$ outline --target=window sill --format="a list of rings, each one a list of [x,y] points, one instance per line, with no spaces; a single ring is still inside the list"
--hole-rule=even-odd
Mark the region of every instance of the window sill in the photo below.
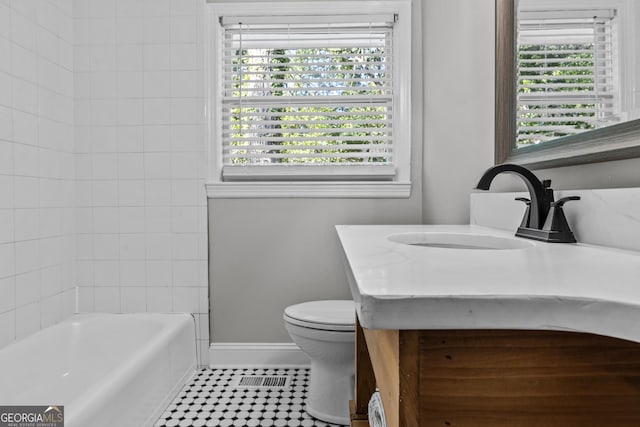
[[[205,184],[208,199],[219,199],[266,198],[392,198],[409,198],[411,193],[411,182],[361,182],[345,181],[343,182],[244,182],[210,183]]]

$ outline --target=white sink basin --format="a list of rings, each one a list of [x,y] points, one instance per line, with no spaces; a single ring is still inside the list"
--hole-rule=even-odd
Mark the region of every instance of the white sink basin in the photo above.
[[[503,250],[526,249],[534,246],[534,243],[520,238],[512,238],[478,234],[453,233],[431,232],[412,232],[408,233],[401,233],[389,235],[387,239],[393,242],[415,246],[434,248],[449,249],[484,250]]]

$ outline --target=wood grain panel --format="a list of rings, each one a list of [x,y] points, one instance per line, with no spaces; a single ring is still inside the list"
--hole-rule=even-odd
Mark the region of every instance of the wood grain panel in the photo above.
[[[399,332],[396,330],[377,330],[363,329],[367,344],[371,361],[375,375],[377,385],[380,391],[382,401],[387,421],[389,427],[402,427],[399,423],[400,415],[399,399],[400,393],[400,368],[399,345]]]
[[[363,330],[356,315],[356,330],[355,355],[356,359],[355,364],[356,368],[355,377],[355,385],[353,407],[350,407],[351,419],[368,419],[368,403],[371,396],[375,390],[376,382],[372,365]]]
[[[420,331],[402,330],[399,333],[399,360],[400,364],[399,377],[399,403],[400,409],[399,414],[399,425],[409,427],[419,427],[420,389],[420,357],[419,353],[420,335]]]
[[[420,339],[420,426],[494,427],[551,426],[640,426],[640,344],[588,334],[545,331],[422,331]]]
[[[419,351],[420,331],[376,330],[363,329],[378,387],[379,387],[387,422],[389,427],[419,427],[419,379]]]

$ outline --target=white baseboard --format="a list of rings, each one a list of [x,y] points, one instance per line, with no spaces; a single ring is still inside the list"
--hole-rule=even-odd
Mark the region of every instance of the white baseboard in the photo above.
[[[258,367],[285,367],[310,366],[310,361],[307,355],[294,343],[211,343],[209,349],[209,366],[213,368]]]

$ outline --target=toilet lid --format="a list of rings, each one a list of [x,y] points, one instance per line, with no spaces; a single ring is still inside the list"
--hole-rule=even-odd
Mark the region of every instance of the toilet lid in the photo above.
[[[312,328],[340,331],[353,331],[355,328],[355,306],[352,300],[327,300],[325,301],[314,301],[293,305],[286,308],[284,313],[291,323]]]

